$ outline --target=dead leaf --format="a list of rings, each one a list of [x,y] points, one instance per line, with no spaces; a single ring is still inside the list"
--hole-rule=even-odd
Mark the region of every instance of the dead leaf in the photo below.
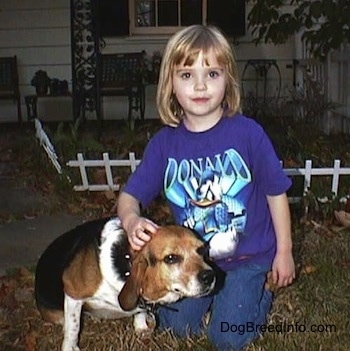
[[[314,232],[326,238],[331,239],[332,239],[338,235],[338,233],[336,232],[324,225],[316,222],[313,220],[310,221],[310,222],[313,226]]]
[[[76,204],[69,204],[68,202],[67,206],[68,212],[72,214],[77,214],[81,213],[82,209],[82,207]]]
[[[115,192],[111,190],[107,191],[106,191],[103,193],[106,198],[108,201],[112,200],[116,200],[117,197],[116,196]]]
[[[25,341],[24,339],[25,349],[27,351],[34,351],[36,350],[37,340],[37,336],[35,332],[30,332],[29,334],[25,335]]]
[[[314,266],[310,265],[303,267],[301,271],[301,273],[308,274],[310,274],[316,271],[318,269]]]
[[[347,228],[348,227],[350,227],[350,213],[343,211],[334,211],[334,215],[337,221],[343,226]]]

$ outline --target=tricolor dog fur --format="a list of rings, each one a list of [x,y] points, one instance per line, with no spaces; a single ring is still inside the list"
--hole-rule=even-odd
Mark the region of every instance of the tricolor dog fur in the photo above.
[[[184,297],[198,297],[208,294],[213,290],[216,280],[216,273],[205,260],[206,246],[191,230],[178,226],[162,226],[140,252],[133,251],[129,246],[127,236],[118,218],[111,218],[86,222],[55,239],[44,252],[38,261],[35,278],[35,295],[37,306],[44,320],[63,325],[64,335],[61,351],[77,351],[82,310],[100,318],[121,318],[134,315],[134,328],[137,334],[150,334],[153,330],[155,325],[154,318],[151,324],[146,319],[148,312],[147,306],[172,303]]]

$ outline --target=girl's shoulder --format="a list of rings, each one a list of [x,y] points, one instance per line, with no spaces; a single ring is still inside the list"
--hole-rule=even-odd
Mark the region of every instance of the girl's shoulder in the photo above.
[[[148,148],[150,147],[154,147],[158,148],[161,147],[172,139],[173,139],[176,134],[176,128],[168,126],[163,126],[153,134],[149,140],[148,144]]]
[[[250,136],[251,135],[264,133],[264,130],[262,126],[254,119],[250,117],[248,117],[240,113],[236,113],[235,115],[225,118],[225,128],[233,128],[242,132],[248,132]]]
[[[249,117],[240,113],[236,113],[235,115],[231,116],[228,117],[228,120],[230,120],[234,123],[240,124],[244,126],[245,125],[253,126],[254,127],[261,128],[260,124],[253,118],[251,117]]]
[[[155,132],[151,139],[161,141],[161,140],[165,140],[175,135],[177,131],[177,127],[163,126],[159,129],[159,130]]]

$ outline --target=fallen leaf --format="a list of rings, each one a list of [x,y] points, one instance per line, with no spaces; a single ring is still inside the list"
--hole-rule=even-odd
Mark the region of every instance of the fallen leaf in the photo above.
[[[334,215],[337,220],[342,226],[346,227],[350,227],[350,213],[343,211],[334,211]]]
[[[114,191],[110,190],[108,191],[106,191],[103,193],[106,199],[109,200],[116,200],[116,195]]]
[[[332,239],[338,235],[338,233],[332,230],[326,226],[322,224],[318,223],[313,220],[310,221],[310,222],[313,226],[315,233],[329,239]]]
[[[35,351],[36,349],[37,341],[37,337],[36,333],[32,332],[28,333],[30,334],[25,335],[25,342],[24,340],[25,346],[25,350],[28,351]]]
[[[316,271],[318,269],[314,266],[310,265],[308,266],[306,266],[302,268],[301,273],[308,274],[310,274]]]

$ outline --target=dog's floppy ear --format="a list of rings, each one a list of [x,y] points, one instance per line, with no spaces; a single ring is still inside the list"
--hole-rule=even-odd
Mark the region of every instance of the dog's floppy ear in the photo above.
[[[126,311],[129,311],[136,308],[140,294],[141,289],[141,285],[142,279],[145,274],[146,269],[148,265],[148,262],[145,256],[144,249],[142,252],[138,253],[134,261],[133,260],[131,271],[118,297],[119,303],[122,309]]]

